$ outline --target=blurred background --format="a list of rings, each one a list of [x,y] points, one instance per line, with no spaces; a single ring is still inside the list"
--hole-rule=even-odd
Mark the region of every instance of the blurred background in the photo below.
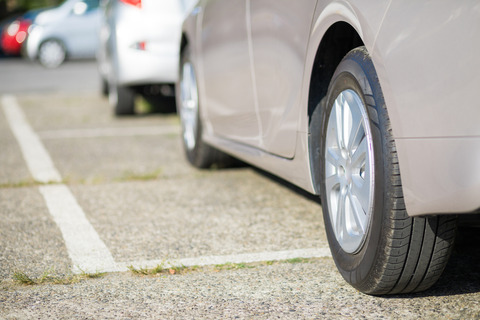
[[[29,10],[59,5],[63,0],[0,0],[0,20],[8,17],[14,14],[20,14]]]
[[[28,56],[31,60],[38,59],[45,67],[56,67],[62,63],[65,57],[59,57],[60,52],[72,49],[73,58],[77,55],[87,55],[79,50],[79,46],[85,47],[86,35],[93,40],[98,32],[100,13],[98,9],[100,0],[85,0],[81,1],[71,0],[67,1],[61,0],[0,0],[0,50],[3,56]],[[56,39],[62,42],[64,49],[59,47],[55,48],[55,44],[49,43],[41,50],[40,45],[48,39]],[[36,29],[47,29],[41,31],[37,30],[33,42],[27,52],[27,38],[30,38],[35,25],[44,27]],[[64,41],[64,38],[76,38],[77,45],[73,49],[71,44]],[[49,61],[44,60],[42,56],[43,51],[49,55]],[[94,40],[96,45],[90,44],[91,50],[96,49],[98,40]],[[57,55],[56,59],[52,60],[52,53]],[[93,53],[88,52],[88,57],[92,57]],[[54,11],[46,10],[56,8]]]
[[[96,92],[101,92],[108,100],[116,116],[139,114],[138,109],[164,113],[176,112],[175,99],[175,85],[178,75],[179,53],[182,21],[196,0],[0,0],[0,82],[3,91],[13,93],[39,91],[59,90],[67,83],[80,90],[95,83]]]
[[[21,44],[25,41],[27,31],[37,12],[41,9],[52,7],[59,5],[64,0],[0,0],[0,31],[2,34],[2,42],[0,46],[0,56],[9,55],[16,56],[20,55]],[[18,21],[10,27],[10,34],[14,34],[7,39],[3,34],[14,21]],[[20,33],[18,37],[16,35]]]

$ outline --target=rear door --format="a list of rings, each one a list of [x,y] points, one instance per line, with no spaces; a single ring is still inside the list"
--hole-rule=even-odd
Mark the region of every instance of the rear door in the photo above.
[[[205,108],[212,128],[215,134],[235,141],[254,146],[258,146],[261,140],[255,104],[254,87],[252,81],[252,76],[249,52],[250,49],[248,39],[246,0],[207,0],[204,9],[202,23],[202,40],[203,72],[205,87]]]
[[[269,152],[288,158],[293,158],[296,140],[297,122],[300,112],[305,112],[307,106],[300,106],[300,100],[304,71],[304,66],[311,25],[317,0],[250,0],[254,74],[258,99],[258,107],[260,127],[262,134],[262,146]]]

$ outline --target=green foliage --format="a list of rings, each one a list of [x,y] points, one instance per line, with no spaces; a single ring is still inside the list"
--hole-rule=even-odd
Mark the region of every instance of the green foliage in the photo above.
[[[219,271],[222,270],[233,270],[249,268],[254,268],[255,266],[250,264],[242,263],[232,263],[228,262],[224,264],[215,265],[215,269]]]
[[[12,277],[14,281],[19,284],[28,285],[55,284],[61,284],[66,285],[75,283],[79,282],[83,280],[90,279],[99,278],[105,275],[105,273],[87,273],[82,271],[80,274],[71,274],[61,275],[55,274],[55,268],[49,268],[43,272],[43,274],[39,277],[33,277],[29,276],[26,272],[18,270],[13,273]]]
[[[133,274],[138,275],[151,275],[168,274],[173,275],[180,274],[184,274],[188,272],[196,271],[200,267],[196,266],[190,266],[188,267],[183,265],[175,266],[166,266],[164,262],[151,269],[142,267],[136,268],[133,266],[129,266],[127,267]]]
[[[161,168],[150,172],[141,173],[137,173],[129,170],[123,172],[122,176],[116,179],[116,181],[145,181],[158,179],[158,177],[162,174],[163,170]]]
[[[18,283],[28,285],[32,285],[36,284],[36,281],[30,277],[25,273],[20,271],[17,271],[13,273],[13,279]]]
[[[0,7],[6,7],[7,13],[19,11],[25,11],[33,9],[56,6],[62,3],[65,0],[0,0]]]

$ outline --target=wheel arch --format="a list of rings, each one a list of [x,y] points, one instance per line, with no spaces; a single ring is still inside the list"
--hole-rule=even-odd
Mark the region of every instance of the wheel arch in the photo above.
[[[364,44],[360,36],[355,29],[348,22],[339,21],[330,26],[323,36],[321,41],[318,46],[315,56],[310,77],[310,81],[308,97],[308,116],[311,117],[315,109],[326,94],[331,79],[337,67],[345,55],[351,50]]]
[[[195,50],[195,45],[196,37],[198,32],[197,28],[203,16],[201,7],[194,7],[187,17],[185,19],[181,27],[181,35],[179,53],[181,58],[183,53],[187,46],[190,46],[192,50]]]
[[[67,47],[67,45],[64,40],[63,41],[60,37],[54,36],[50,36],[45,38],[39,43],[37,50],[35,59],[38,59],[39,54],[41,46],[47,42],[50,41],[55,41],[57,42],[64,48],[65,52],[65,59],[68,59],[69,57],[69,51]]]
[[[320,111],[322,99],[326,96],[330,81],[337,67],[345,55],[351,50],[365,44],[356,29],[350,24],[344,21],[337,21],[328,28],[317,47],[313,64],[311,70],[308,92],[308,107],[307,111],[309,132],[310,167],[315,193],[319,195],[320,189],[320,166],[314,164],[320,163],[320,158],[319,141],[311,135],[312,130],[310,129],[312,125],[316,125],[320,120]]]
[[[186,33],[184,31],[181,36],[180,47],[179,54],[180,52],[180,58],[183,54],[185,49],[189,43],[190,42]]]

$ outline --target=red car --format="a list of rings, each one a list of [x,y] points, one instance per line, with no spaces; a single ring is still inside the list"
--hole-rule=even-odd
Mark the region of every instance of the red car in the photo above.
[[[9,24],[3,29],[1,36],[1,46],[4,53],[10,55],[20,55],[21,49],[23,43],[26,39],[28,34],[28,29],[32,23],[31,20],[20,17]]]
[[[39,9],[35,10],[31,10],[16,18],[11,22],[6,24],[4,28],[1,31],[0,44],[1,50],[4,54],[11,55],[20,55],[22,46],[26,39],[28,35],[29,28],[35,18],[43,9]]]

